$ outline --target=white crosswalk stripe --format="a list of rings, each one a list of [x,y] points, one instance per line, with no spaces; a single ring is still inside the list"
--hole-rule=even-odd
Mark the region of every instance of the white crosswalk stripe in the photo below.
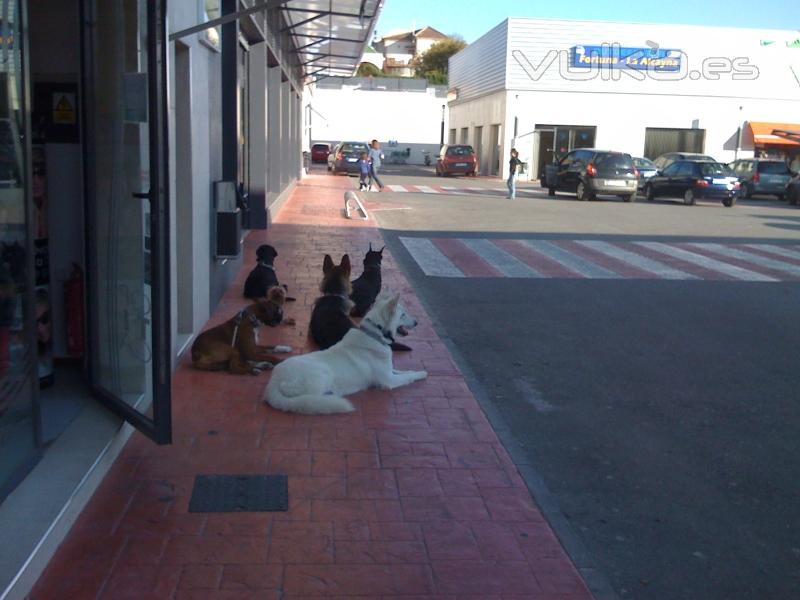
[[[579,240],[578,243],[594,250],[643,270],[647,271],[664,279],[684,280],[697,279],[697,277],[691,274],[674,268],[650,258],[605,242],[596,240]]]
[[[542,277],[542,274],[532,268],[498,246],[485,239],[463,238],[460,241],[471,249],[483,259],[507,277],[530,278]]]
[[[620,278],[621,277],[617,274],[580,257],[548,241],[542,240],[524,240],[525,243],[544,256],[562,265],[572,271],[587,278],[610,279]]]
[[[768,258],[746,251],[716,243],[692,243],[691,245],[697,247],[706,248],[719,254],[742,260],[771,269],[786,272],[796,276],[800,276],[800,266],[793,265],[785,262]]]
[[[463,272],[459,269],[435,246],[431,240],[424,238],[419,238],[399,237],[403,244],[416,261],[425,274],[429,276],[452,277],[457,278],[464,277]]]
[[[397,192],[406,192],[407,190],[404,185],[392,184],[387,184],[386,186],[390,191]]]
[[[788,247],[766,244],[747,244],[746,246],[779,256],[800,260],[800,251],[795,251]]]
[[[634,243],[663,254],[677,258],[697,265],[710,270],[719,272],[732,277],[745,281],[755,281],[768,282],[777,280],[771,277],[733,265],[699,254],[660,242],[648,242],[643,241]]]
[[[416,186],[419,191],[423,193],[436,194],[442,193],[428,186],[418,185]]]

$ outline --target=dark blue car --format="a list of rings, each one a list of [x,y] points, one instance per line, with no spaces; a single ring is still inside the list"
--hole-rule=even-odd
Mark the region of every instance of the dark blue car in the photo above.
[[[739,194],[740,184],[737,177],[727,166],[715,162],[680,160],[673,163],[649,179],[646,183],[644,192],[648,200],[652,201],[657,198],[682,199],[685,205],[694,205],[697,199],[718,199],[727,207],[733,206]]]

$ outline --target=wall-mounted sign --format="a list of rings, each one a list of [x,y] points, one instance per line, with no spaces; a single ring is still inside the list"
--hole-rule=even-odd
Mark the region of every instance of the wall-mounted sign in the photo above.
[[[644,71],[675,72],[680,71],[682,52],[678,50],[661,48],[656,46],[643,48],[622,47],[616,44],[604,44],[602,45],[578,45],[570,48],[571,64],[572,68],[586,68],[627,69]]]

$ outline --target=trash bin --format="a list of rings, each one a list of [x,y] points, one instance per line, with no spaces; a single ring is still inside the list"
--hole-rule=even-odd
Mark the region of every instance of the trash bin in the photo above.
[[[238,205],[239,200],[235,181],[215,181],[214,186],[214,196],[216,212],[216,235],[215,254],[216,258],[235,258],[239,256],[241,251],[242,213]]]

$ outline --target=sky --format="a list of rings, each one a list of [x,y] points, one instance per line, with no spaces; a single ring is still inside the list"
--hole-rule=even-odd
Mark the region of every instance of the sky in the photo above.
[[[384,0],[384,5],[376,27],[376,35],[380,36],[392,30],[428,25],[448,35],[458,34],[470,44],[508,16],[619,21],[643,23],[667,23],[800,30],[800,13],[797,0],[646,0],[636,3],[601,0]]]

